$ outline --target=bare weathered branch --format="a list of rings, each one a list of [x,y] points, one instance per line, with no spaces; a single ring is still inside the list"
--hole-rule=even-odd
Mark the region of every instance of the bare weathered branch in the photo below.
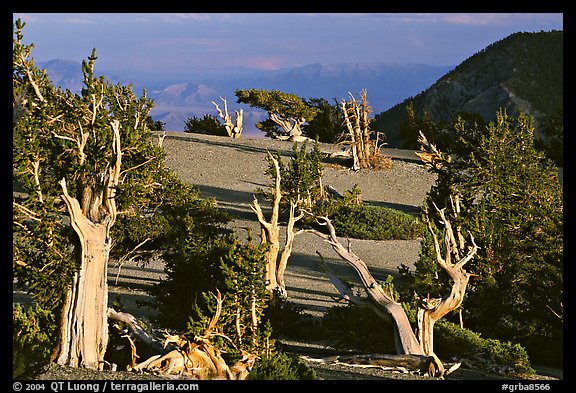
[[[391,160],[382,156],[380,151],[379,140],[379,133],[376,134],[375,141],[373,137],[374,132],[370,130],[371,119],[368,117],[371,111],[366,98],[366,90],[362,89],[360,101],[357,101],[350,92],[350,101],[342,100],[340,108],[344,117],[344,124],[347,130],[347,134],[345,134],[345,141],[341,142],[343,144],[349,144],[353,159],[353,170],[357,170],[375,168],[389,168],[392,164]]]
[[[219,351],[211,342],[211,338],[215,336],[225,338],[235,347],[232,341],[225,335],[215,331],[222,307],[222,300],[220,292],[215,296],[217,301],[217,308],[210,322],[202,336],[196,336],[192,342],[179,335],[165,335],[164,344],[158,349],[158,340],[152,339],[153,344],[159,354],[152,356],[148,359],[131,367],[128,371],[145,371],[165,375],[180,375],[184,374],[199,379],[222,379],[241,380],[247,377],[257,358],[255,355],[240,350],[242,356],[233,366],[229,367]],[[165,349],[169,345],[174,349]],[[148,333],[143,336],[149,338]],[[143,333],[140,329],[139,336]],[[133,322],[129,317],[128,321]]]
[[[320,259],[317,263],[320,268],[322,269],[339,293],[341,297],[338,301],[348,301],[354,304],[366,307],[372,304],[368,300],[359,296],[355,295],[351,289],[329,268],[320,252],[316,252]]]
[[[163,351],[163,346],[162,342],[155,337],[151,335],[146,331],[142,328],[139,322],[134,316],[130,314],[125,312],[121,312],[117,311],[110,307],[109,307],[107,311],[108,318],[113,321],[123,322],[128,325],[128,327],[132,333],[147,345],[154,349],[158,351]]]
[[[235,111],[235,123],[232,122],[231,117],[228,113],[226,98],[220,97],[224,104],[224,112],[219,108],[218,104],[213,101],[211,102],[216,108],[221,119],[224,120],[224,125],[226,130],[229,137],[236,138],[240,138],[242,133],[243,125],[243,108],[239,111]]]
[[[442,168],[445,164],[451,162],[451,157],[441,152],[435,145],[428,141],[425,135],[420,130],[419,132],[418,142],[420,145],[420,152],[415,153],[421,160],[425,166],[433,168],[438,169]]]
[[[308,361],[327,364],[334,363],[355,367],[366,368],[379,368],[386,371],[402,373],[411,373],[429,376],[436,376],[436,361],[438,360],[431,356],[409,354],[399,355],[377,354],[368,354],[364,355],[343,355],[320,358],[302,357]],[[450,371],[454,371],[455,368],[451,368]]]

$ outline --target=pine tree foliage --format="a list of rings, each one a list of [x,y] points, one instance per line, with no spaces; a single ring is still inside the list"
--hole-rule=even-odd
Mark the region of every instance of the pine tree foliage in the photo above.
[[[256,123],[256,127],[265,132],[267,137],[278,138],[289,138],[293,140],[296,137],[300,137],[302,132],[301,128],[304,123],[313,120],[317,113],[317,109],[310,106],[302,99],[294,94],[285,93],[277,90],[239,89],[235,91],[238,103],[244,103],[256,108],[262,109],[268,112],[268,118],[261,122]]]
[[[336,99],[334,99],[335,104],[331,105],[325,98],[311,98],[306,100],[305,99],[306,104],[318,111],[315,117],[302,127],[304,135],[312,139],[317,139],[321,142],[330,143],[336,143],[339,137],[345,130],[343,117],[340,108]]]
[[[316,141],[312,150],[308,153],[306,143],[301,144],[299,148],[298,143],[294,143],[292,151],[292,157],[287,163],[282,160],[280,152],[277,152],[275,158],[279,163],[281,178],[281,192],[283,197],[281,201],[281,206],[286,209],[290,207],[290,202],[296,203],[299,208],[311,208],[324,197],[322,182],[323,167],[322,162],[323,157],[317,141]],[[275,179],[275,167],[271,159],[267,157],[268,166],[266,173],[270,178]],[[272,193],[268,191],[258,190],[258,193],[263,194],[270,201],[272,197]],[[273,190],[273,185],[269,187]]]
[[[185,125],[184,132],[221,136],[228,136],[225,126],[222,124],[220,122],[216,116],[205,114],[203,118],[197,118],[196,116],[189,118],[185,121]]]
[[[222,275],[221,282],[215,283],[218,287],[217,291],[221,293],[223,298],[222,312],[218,324],[220,331],[230,339],[234,350],[240,349],[255,353],[261,352],[262,348],[261,336],[265,336],[266,329],[263,322],[263,316],[270,297],[265,288],[264,275],[264,264],[265,246],[256,246],[249,242],[245,245],[237,243],[230,247],[228,251],[220,260],[218,267]],[[216,306],[212,292],[204,292],[201,297],[202,301],[197,302],[196,307],[189,316],[188,330],[192,335],[198,334],[203,330],[213,314]],[[226,346],[227,342],[221,342]]]

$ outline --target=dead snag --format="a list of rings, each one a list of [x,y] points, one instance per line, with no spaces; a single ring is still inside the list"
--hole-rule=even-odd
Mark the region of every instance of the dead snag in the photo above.
[[[329,243],[338,254],[343,259],[356,270],[369,297],[369,302],[362,298],[352,294],[341,281],[325,264],[321,264],[343,299],[358,305],[371,308],[381,317],[392,322],[393,326],[397,353],[401,355],[424,355],[434,358],[434,371],[433,375],[441,377],[445,376],[445,368],[435,354],[433,348],[433,331],[434,323],[449,312],[458,308],[462,303],[470,275],[463,266],[473,258],[478,248],[471,234],[472,247],[467,247],[459,226],[454,230],[445,213],[445,209],[439,209],[434,205],[444,226],[444,240],[445,248],[443,257],[438,239],[426,214],[425,218],[432,235],[438,263],[449,275],[453,283],[450,293],[441,298],[432,299],[428,297],[419,299],[417,314],[417,338],[413,331],[406,315],[401,305],[393,300],[378,282],[373,278],[364,262],[348,248],[344,247],[337,238],[334,228],[329,219],[325,217],[316,217],[319,223],[328,227],[328,235],[313,229],[309,231],[319,236]],[[452,198],[454,211],[459,212],[459,198]]]
[[[116,311],[116,310],[112,308],[108,308],[108,316],[109,320],[114,321],[125,323],[132,335],[136,337],[153,350],[158,351],[162,351],[164,347],[163,346],[162,342],[149,332],[143,329],[138,320],[138,319],[129,313]]]
[[[371,306],[379,316],[390,321],[393,325],[397,354],[408,354],[423,355],[424,353],[413,331],[409,321],[401,305],[392,299],[384,290],[370,273],[366,264],[354,253],[349,249],[345,248],[338,239],[334,228],[330,220],[326,217],[317,217],[319,223],[326,226],[328,230],[328,235],[316,230],[309,230],[329,243],[339,256],[346,262],[356,270],[369,296]]]
[[[417,315],[418,321],[418,336],[426,353],[433,353],[433,328],[435,321],[461,306],[471,274],[464,269],[464,265],[473,258],[479,248],[476,244],[471,233],[469,238],[473,246],[466,246],[466,242],[460,225],[453,227],[445,212],[446,208],[440,209],[433,203],[435,209],[444,228],[444,256],[438,239],[432,227],[428,212],[424,210],[424,217],[429,231],[433,238],[437,262],[443,270],[447,272],[453,283],[450,293],[441,298],[432,298],[428,297],[419,299]],[[425,135],[420,131],[418,140],[421,151],[417,153],[424,165],[436,171],[440,170],[447,164],[451,162],[451,156],[440,151],[433,143],[429,142]],[[456,217],[460,216],[461,204],[459,194],[450,195],[451,210]]]
[[[243,109],[240,109],[240,111],[235,111],[235,122],[232,122],[231,117],[228,113],[226,98],[220,97],[224,104],[224,113],[219,107],[213,100],[212,103],[216,108],[221,119],[223,119],[225,128],[229,137],[236,138],[240,138],[243,130]]]
[[[451,163],[451,157],[448,155],[441,152],[433,143],[429,142],[425,135],[420,130],[419,133],[418,142],[420,145],[420,152],[415,153],[421,160],[426,167],[431,167],[437,170],[443,167],[447,163]]]
[[[435,360],[433,356],[417,355],[400,355],[378,354],[359,354],[357,355],[345,355],[333,356],[322,358],[314,358],[303,356],[305,360],[318,363],[336,363],[343,364],[354,367],[367,368],[378,368],[386,371],[404,373],[411,373],[421,375],[426,375],[433,376],[435,371]]]
[[[211,342],[212,336],[219,336],[231,341],[227,336],[216,331],[216,326],[222,310],[222,298],[219,291],[216,297],[217,303],[217,309],[203,335],[195,337],[193,341],[189,341],[184,336],[166,334],[163,346],[165,348],[171,345],[176,348],[166,353],[155,355],[144,361],[130,368],[129,371],[135,371],[166,375],[179,375],[183,374],[203,380],[208,379],[226,379],[233,380],[246,379],[258,357],[241,350],[242,356],[233,366],[229,367],[223,358],[221,352]]]
[[[344,141],[340,143],[350,145],[350,149],[353,160],[353,170],[390,168],[393,162],[388,158],[383,157],[380,150],[379,139],[380,133],[376,133],[376,137],[374,139],[374,131],[370,130],[371,119],[368,117],[372,110],[367,101],[366,96],[366,88],[361,91],[360,103],[349,93],[350,97],[349,101],[342,100],[341,107],[347,132],[343,136]]]
[[[325,217],[316,217],[319,223],[326,226],[328,230],[328,234],[323,233],[316,230],[308,230],[327,241],[340,257],[356,270],[370,299],[361,298],[343,290],[344,286],[335,274],[329,274],[330,278],[340,292],[343,298],[355,304],[373,309],[378,316],[392,323],[397,353],[399,355],[414,355],[428,357],[434,360],[429,363],[429,375],[443,378],[446,373],[444,366],[438,357],[434,354],[432,346],[428,345],[431,341],[433,330],[427,330],[426,326],[433,327],[433,318],[443,316],[451,306],[458,307],[461,301],[451,302],[452,297],[458,299],[457,294],[463,287],[459,278],[451,294],[447,296],[445,302],[439,302],[442,308],[435,313],[422,313],[422,320],[426,325],[418,329],[418,338],[413,331],[407,316],[401,305],[392,298],[374,278],[369,271],[367,265],[354,253],[348,248],[344,247],[338,239],[334,228],[329,219]],[[459,268],[474,255],[471,251],[467,256],[456,264]]]
[[[294,230],[295,224],[305,215],[302,213],[296,215],[296,209],[299,201],[290,201],[290,205],[288,221],[286,227],[286,237],[284,245],[281,250],[280,243],[280,225],[279,221],[280,209],[280,205],[282,197],[281,186],[281,174],[279,162],[269,151],[268,156],[273,163],[275,170],[275,184],[273,192],[272,209],[270,220],[267,221],[255,195],[251,208],[256,215],[261,227],[261,242],[269,245],[268,251],[266,257],[266,289],[270,292],[277,291],[281,297],[286,298],[287,294],[284,281],[284,274],[292,249],[295,236],[303,232]]]

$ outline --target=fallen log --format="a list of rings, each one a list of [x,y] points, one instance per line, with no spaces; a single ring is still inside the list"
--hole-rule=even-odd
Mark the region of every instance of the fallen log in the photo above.
[[[358,354],[356,355],[342,355],[326,357],[317,359],[308,357],[302,357],[308,361],[329,364],[334,364],[338,363],[356,367],[369,367],[380,368],[387,371],[411,373],[428,376],[434,376],[435,372],[434,364],[435,360],[433,356],[417,355],[405,354],[401,355],[383,354]]]
[[[436,361],[434,356],[404,354],[400,355],[384,354],[357,354],[355,355],[341,355],[317,358],[302,356],[302,359],[311,362],[326,364],[341,364],[353,367],[372,368],[379,368],[385,371],[393,372],[417,374],[418,375],[436,377]],[[450,374],[459,368],[462,363],[454,363],[444,372],[443,376]]]

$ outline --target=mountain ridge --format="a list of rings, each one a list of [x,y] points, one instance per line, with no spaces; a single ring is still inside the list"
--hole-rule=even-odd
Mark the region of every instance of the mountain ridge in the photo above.
[[[431,86],[414,97],[410,97],[376,116],[373,127],[386,133],[390,145],[400,147],[398,135],[400,126],[406,115],[405,108],[411,101],[417,117],[421,117],[425,109],[433,122],[450,122],[459,112],[476,113],[488,121],[494,120],[497,110],[504,108],[509,116],[515,117],[522,112],[533,116],[537,131],[547,117],[563,110],[563,31],[558,31],[533,33],[515,33],[490,45],[467,59],[445,75],[440,78]]]

